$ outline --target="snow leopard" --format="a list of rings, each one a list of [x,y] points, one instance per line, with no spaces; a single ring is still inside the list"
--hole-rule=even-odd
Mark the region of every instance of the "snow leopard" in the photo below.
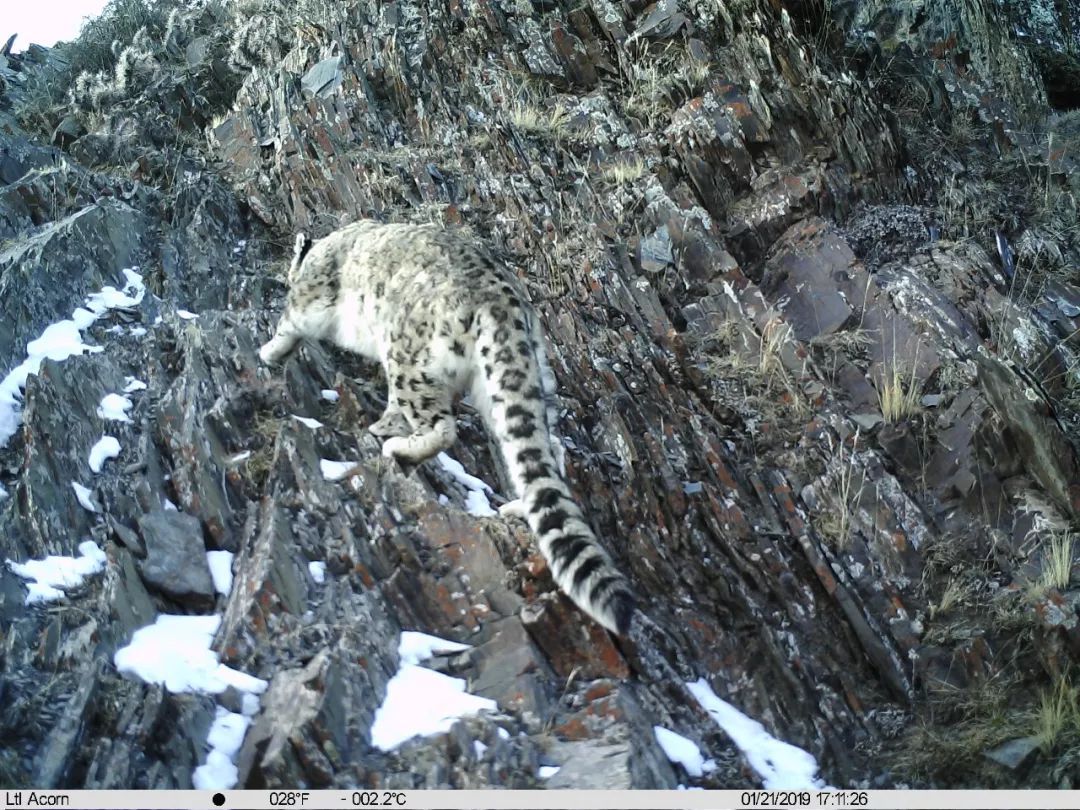
[[[302,339],[324,340],[382,364],[388,387],[386,409],[367,430],[383,440],[382,455],[417,464],[451,447],[458,435],[452,408],[456,395],[468,394],[501,450],[516,498],[501,509],[504,515],[524,518],[535,536],[557,584],[582,610],[612,632],[625,636],[636,609],[632,587],[600,544],[565,483],[561,442],[556,437],[555,379],[547,359],[539,321],[521,280],[482,243],[459,230],[430,225],[386,224],[360,220],[313,242],[298,234],[289,271],[286,305],[272,338],[259,350],[263,363],[280,363]]]

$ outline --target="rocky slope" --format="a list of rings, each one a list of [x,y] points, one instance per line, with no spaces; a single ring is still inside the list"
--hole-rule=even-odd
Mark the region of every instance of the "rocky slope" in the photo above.
[[[1074,113],[1080,16],[1070,4],[972,2],[956,8],[877,3],[635,2],[252,0],[225,5],[119,0],[73,44],[0,57],[0,375],[22,363],[29,342],[135,267],[147,290],[82,330],[93,351],[43,363],[22,393],[17,430],[0,452],[0,555],[16,562],[72,554],[89,538],[108,554],[106,566],[56,602],[26,606],[26,578],[0,569],[0,782],[7,786],[189,787],[219,705],[239,712],[241,694],[178,693],[119,675],[112,656],[160,614],[221,614],[213,645],[226,664],[270,683],[235,760],[240,786],[533,787],[540,765],[562,766],[549,787],[745,787],[764,779],[688,690],[699,678],[777,737],[814,754],[829,785],[1072,786],[1080,776],[1080,697],[1068,677],[1080,648],[1071,528],[1080,509],[1076,454],[1080,124]],[[280,370],[261,368],[256,353],[283,301],[283,266],[296,229],[318,236],[361,216],[472,228],[527,279],[550,340],[570,482],[596,529],[639,588],[647,617],[628,640],[611,638],[558,595],[530,536],[520,523],[465,513],[466,487],[437,462],[407,471],[382,459],[364,428],[382,412],[379,370],[323,346],[307,346]],[[372,745],[371,723],[398,666],[401,629],[467,642],[471,649],[435,660],[499,709],[386,753]],[[499,461],[474,413],[462,406],[456,460],[501,492]],[[688,736],[716,766],[698,775],[664,757],[654,725]],[[233,588],[216,594],[203,551],[233,551]],[[101,398],[131,385],[142,380],[125,423],[100,416]],[[87,454],[104,433],[117,438],[121,453],[93,474]],[[322,476],[320,460],[356,462],[339,481]]]

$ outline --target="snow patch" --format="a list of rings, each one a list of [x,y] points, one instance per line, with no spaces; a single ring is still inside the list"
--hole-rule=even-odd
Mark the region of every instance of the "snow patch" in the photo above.
[[[483,491],[475,490],[470,490],[466,495],[465,504],[466,511],[470,514],[476,516],[484,517],[498,515],[497,511],[491,507],[490,502]]]
[[[494,711],[497,707],[495,701],[465,693],[465,681],[420,667],[419,663],[437,653],[456,652],[468,649],[467,645],[416,632],[406,631],[401,634],[398,651],[401,662],[399,670],[388,684],[385,699],[377,711],[371,729],[372,744],[384,751],[393,750],[411,738],[446,732],[457,719],[486,710]]]
[[[83,508],[92,513],[97,513],[97,508],[92,499],[92,491],[86,487],[77,482],[70,482],[78,501]]]
[[[240,691],[259,695],[268,687],[267,682],[221,664],[216,653],[209,648],[221,621],[221,616],[187,616],[161,614],[153,625],[144,626],[134,633],[130,643],[115,653],[114,662],[119,672],[133,675],[146,682],[162,685],[172,693],[198,692],[218,694],[231,686]]]
[[[233,553],[221,550],[206,552],[207,560],[215,590],[219,594],[227,596],[231,589],[233,577],[232,570]]]
[[[195,769],[192,778],[193,788],[200,790],[227,789],[234,787],[238,780],[238,770],[235,764],[235,760],[251,721],[247,716],[231,712],[218,705],[215,718],[206,740],[210,747],[205,764]]]
[[[25,604],[30,605],[38,602],[53,601],[63,598],[65,589],[80,586],[87,577],[104,570],[107,559],[105,553],[92,541],[84,541],[77,546],[81,556],[76,558],[63,556],[48,556],[41,560],[31,560],[24,563],[18,563],[8,559],[6,563],[9,569],[18,576],[28,580]]]
[[[827,789],[824,781],[816,777],[819,769],[815,758],[806,751],[772,737],[759,722],[751,719],[729,704],[719,698],[703,678],[686,685],[700,704],[735,743],[761,778],[766,789]]]
[[[132,421],[126,412],[132,408],[132,404],[131,400],[121,394],[109,394],[102,398],[97,411],[98,416],[103,419],[124,422]]]
[[[308,563],[308,570],[313,580],[318,584],[323,584],[325,581],[325,575],[326,563],[323,561],[312,561]]]
[[[192,312],[185,309],[177,309],[176,314],[182,319],[187,320],[191,320],[199,318],[198,314]]]
[[[257,713],[260,707],[260,701],[258,697],[251,693],[243,693],[241,701],[241,712],[246,717],[252,717]]]
[[[28,376],[38,373],[45,359],[62,361],[74,355],[102,351],[101,347],[84,344],[80,333],[113,308],[137,306],[145,294],[142,277],[132,269],[124,269],[125,284],[121,291],[106,285],[102,290],[87,297],[85,305],[74,310],[70,319],[62,320],[47,327],[38,338],[27,343],[27,357],[0,381],[0,448],[4,448],[21,423],[22,395]]]
[[[125,376],[125,386],[123,390],[124,393],[131,393],[142,390],[145,390],[147,387],[146,383],[132,376]]]
[[[141,275],[132,268],[126,268],[121,271],[125,277],[125,284],[120,290],[108,285],[102,288],[101,292],[92,294],[86,299],[86,306],[95,317],[99,317],[109,310],[120,308],[130,308],[138,305],[142,300],[145,294],[145,287]]]
[[[705,760],[698,746],[691,740],[661,726],[657,725],[653,727],[655,738],[670,762],[680,764],[691,777],[699,778],[703,776],[705,769]]]
[[[315,419],[294,414],[292,414],[292,418],[298,421],[305,426],[311,429],[316,429],[324,427],[323,423]]]
[[[548,779],[554,776],[562,768],[558,766],[540,766],[538,770],[538,778],[543,779]]]
[[[470,645],[443,639],[432,635],[414,631],[402,631],[398,648],[399,656],[402,664],[416,665],[437,655],[459,652],[469,649]]]
[[[441,452],[436,456],[440,466],[468,490],[487,492],[492,492],[493,490],[486,482],[467,473],[461,463],[450,457],[445,452]]]
[[[497,515],[497,511],[491,507],[488,495],[493,494],[493,490],[486,482],[467,473],[461,463],[450,457],[445,452],[440,452],[437,457],[440,466],[468,490],[465,499],[465,509],[469,514],[482,517]]]
[[[358,466],[358,462],[338,461],[320,459],[320,468],[323,478],[329,481],[339,481],[346,477]]]
[[[103,435],[90,450],[88,462],[90,468],[95,474],[100,473],[103,466],[106,460],[117,457],[120,453],[121,447],[119,442],[114,436]]]
[[[405,664],[388,684],[385,699],[377,711],[371,729],[372,745],[384,751],[391,751],[412,738],[447,732],[458,719],[486,710],[495,711],[497,707],[494,701],[465,693],[465,680],[448,676],[419,666]]]
[[[340,397],[339,393],[333,389],[321,389],[321,398],[330,402],[337,402]]]

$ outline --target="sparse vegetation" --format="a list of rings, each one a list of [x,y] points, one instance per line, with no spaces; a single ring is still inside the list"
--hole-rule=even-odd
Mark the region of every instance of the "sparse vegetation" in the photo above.
[[[646,163],[640,156],[629,160],[620,160],[604,166],[601,172],[602,181],[619,185],[630,183],[642,177],[648,168]]]
[[[627,81],[629,92],[625,99],[625,109],[628,114],[652,126],[668,111],[672,110],[689,99],[704,93],[711,69],[709,64],[692,58],[689,54],[675,48],[674,44],[669,44],[657,53],[644,53],[641,58],[633,61]]]
[[[1041,572],[1038,578],[1029,584],[1028,589],[1029,598],[1033,601],[1043,598],[1050,590],[1064,591],[1068,586],[1072,577],[1074,546],[1074,538],[1071,532],[1066,531],[1052,534],[1046,542]]]
[[[856,476],[856,450],[860,432],[857,428],[850,447],[845,453],[845,443],[841,441],[836,452],[835,470],[833,474],[831,496],[817,522],[818,529],[823,536],[830,540],[835,549],[841,551],[851,547],[852,514],[857,505],[866,478],[861,472]]]
[[[1051,754],[1070,744],[1080,743],[1080,692],[1066,677],[1059,677],[1051,688],[1043,691],[1034,714],[1033,732],[1045,754]]]
[[[69,101],[81,103],[88,108],[98,107],[107,102],[106,95],[117,88],[126,89],[132,76],[153,61],[149,42],[160,41],[169,25],[170,14],[176,10],[176,0],[112,0],[97,17],[87,20],[77,38],[61,47],[62,59],[53,60],[46,66],[36,66],[27,71],[23,92],[16,103],[15,114],[27,130],[50,134],[60,120]]]
[[[986,752],[1007,741],[1029,735],[1032,727],[1031,709],[1014,706],[1012,699],[1017,692],[1017,685],[1000,673],[962,689],[941,682],[929,684],[927,715],[908,734],[898,764],[915,778],[930,780],[934,785],[945,786],[972,781],[984,787],[991,787],[1000,783],[1003,777],[1000,767],[993,765],[984,756]]]
[[[915,372],[914,367],[909,375],[905,375],[899,368],[893,367],[884,373],[878,389],[879,405],[883,419],[889,423],[899,422],[917,413],[919,409],[919,391],[915,381]]]
[[[909,372],[901,367],[897,357],[896,344],[896,337],[894,334],[892,345],[892,355],[885,363],[876,387],[879,407],[885,423],[895,423],[900,422],[916,414],[920,409],[920,388],[917,382],[918,346]]]
[[[950,613],[953,609],[965,603],[969,593],[969,585],[959,575],[949,580],[949,581],[937,602],[931,602],[929,608],[929,616],[932,621],[941,615]]]
[[[160,147],[181,128],[189,136],[232,100],[240,78],[220,69],[228,48],[220,24],[232,11],[216,0],[192,5],[173,0],[111,0],[100,15],[87,21],[77,38],[58,47],[44,64],[30,64],[22,71],[21,92],[14,95],[14,112],[23,128],[48,136],[66,115],[73,114],[91,131],[103,129],[102,122],[116,111],[116,104],[127,101],[152,101],[178,126],[163,126],[155,139],[152,127],[140,132]],[[189,65],[184,48],[196,37],[205,35],[209,38],[208,56],[200,66]],[[161,83],[161,90],[151,98],[142,93],[152,83]],[[184,92],[174,94],[167,91],[179,84],[188,84]]]
[[[266,412],[259,412],[254,420],[252,433],[256,441],[256,446],[250,451],[250,455],[242,461],[242,469],[256,491],[261,491],[267,480],[272,467],[277,439],[285,419]]]
[[[873,345],[874,341],[867,331],[860,327],[815,336],[809,341],[809,345],[818,351],[821,361],[820,366],[826,374],[828,379],[835,383],[840,366],[845,359],[853,363],[865,365],[868,355],[867,350]]]
[[[146,36],[160,40],[169,25],[170,15],[177,6],[176,0],[110,0],[100,14],[85,23],[78,38],[69,45],[67,51],[72,75],[77,76],[85,72],[93,73],[111,71],[118,63],[124,49],[131,44],[142,31]]]
[[[524,94],[511,102],[506,116],[515,128],[522,132],[533,136],[560,139],[566,136],[569,117],[565,110],[559,107],[546,108],[533,101]]]
[[[727,324],[712,337],[718,349],[711,353],[709,364],[710,375],[718,382],[736,381],[741,387],[740,400],[742,405],[748,405],[761,417],[769,418],[779,401],[790,414],[801,416],[808,411],[808,403],[799,389],[795,373],[789,369],[785,357],[795,343],[791,326],[779,317],[773,317],[765,325],[760,334],[749,330],[745,332],[734,322]]]
[[[1060,590],[1066,589],[1071,581],[1073,561],[1074,545],[1072,533],[1066,532],[1052,537],[1050,543],[1050,549],[1043,575],[1044,579],[1048,586]]]

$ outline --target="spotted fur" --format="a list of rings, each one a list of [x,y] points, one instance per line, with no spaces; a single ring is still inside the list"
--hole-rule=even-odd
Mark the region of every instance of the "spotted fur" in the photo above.
[[[260,357],[269,364],[283,359],[302,338],[326,340],[382,363],[388,382],[388,403],[383,416],[368,429],[383,440],[383,455],[418,463],[453,445],[458,431],[451,408],[454,395],[468,393],[500,446],[518,501],[504,513],[522,516],[534,532],[556,582],[580,608],[610,630],[625,635],[634,611],[634,600],[628,583],[599,543],[563,479],[562,445],[554,435],[554,378],[548,365],[538,320],[519,279],[478,244],[460,232],[435,227],[358,222],[313,243],[299,236],[294,252],[287,305],[273,338],[262,347]]]

